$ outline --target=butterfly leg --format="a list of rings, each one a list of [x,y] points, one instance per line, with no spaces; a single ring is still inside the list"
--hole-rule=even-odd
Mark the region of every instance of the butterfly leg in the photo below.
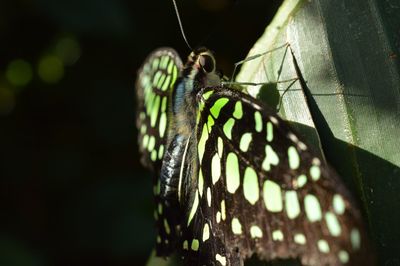
[[[285,48],[285,56],[289,47],[290,49],[290,44],[288,43],[286,43],[282,45],[272,49],[265,52],[253,55],[246,58],[245,59],[238,62],[234,64],[234,70],[230,80],[232,82],[235,76],[237,69],[238,66],[243,64],[247,62],[263,56],[274,52],[283,48]]]
[[[267,55],[271,55],[274,52],[279,54],[273,58],[264,59],[255,63],[255,65],[264,69],[263,72],[251,74],[254,80],[250,81],[233,81],[233,76],[229,81],[228,79],[222,80],[222,85],[236,89],[251,95],[254,97],[258,97],[261,92],[261,88],[265,86],[269,88],[274,87],[275,94],[282,90],[282,92],[278,94],[284,95],[288,89],[300,78],[296,75],[294,78],[287,77],[283,80],[281,76],[283,72],[283,67],[287,58],[288,51],[293,57],[293,53],[289,43],[285,43],[285,44],[268,51],[251,56],[250,56],[243,60],[236,63],[234,73],[236,73],[236,69],[238,66],[248,62]],[[278,66],[278,69],[271,71],[266,65],[276,61],[281,61],[280,63],[272,64]],[[283,89],[278,89],[278,84],[283,84],[287,83],[290,84]],[[259,74],[261,74],[264,73],[262,76],[260,76],[261,80],[257,81]],[[272,74],[275,78],[269,78],[268,73]],[[289,72],[290,73],[294,73],[294,70]],[[266,80],[263,78],[265,73]],[[283,50],[283,51],[278,53],[279,50]],[[286,74],[287,70],[284,71]],[[241,77],[236,77],[237,79]],[[265,93],[269,94],[268,92]]]

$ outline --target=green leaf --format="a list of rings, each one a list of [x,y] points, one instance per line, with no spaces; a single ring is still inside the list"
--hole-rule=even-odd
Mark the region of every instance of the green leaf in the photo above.
[[[362,202],[370,228],[372,238],[376,244],[380,265],[399,264],[400,236],[400,137],[400,92],[399,49],[398,31],[400,4],[395,5],[396,1],[362,0],[340,0],[334,1],[324,0],[302,1],[286,0],[283,4],[272,22],[250,52],[249,57],[281,46],[287,42],[291,45],[288,53],[282,48],[244,64],[236,81],[257,82],[276,82],[278,77],[282,80],[299,77],[301,82],[295,84],[282,96],[282,106],[280,113],[289,120],[297,122],[301,131],[308,130],[305,134],[314,147],[323,151],[328,161],[340,174],[348,186],[354,188]],[[258,95],[259,87],[249,87],[248,91],[253,95]],[[277,87],[281,94],[289,84],[279,83]]]

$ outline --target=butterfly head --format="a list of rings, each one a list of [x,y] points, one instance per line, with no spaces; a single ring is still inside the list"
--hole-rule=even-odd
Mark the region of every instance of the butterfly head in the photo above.
[[[183,135],[187,135],[191,134],[192,130],[195,126],[195,121],[190,118],[195,117],[197,109],[196,97],[191,97],[196,95],[201,89],[206,88],[219,86],[221,83],[221,78],[218,71],[216,69],[216,61],[214,56],[211,51],[205,48],[194,49],[189,56],[181,74],[181,79],[177,83],[173,92],[172,108],[175,115],[176,113],[176,128],[179,128],[179,133]]]
[[[189,77],[202,87],[216,86],[220,85],[221,81],[220,73],[216,69],[216,61],[214,56],[212,52],[206,48],[202,47],[194,50],[189,56],[185,68],[189,70]]]
[[[190,54],[188,60],[190,62],[194,65],[192,66],[195,67],[205,73],[210,73],[215,72],[216,67],[216,63],[215,58],[211,51],[206,48],[202,47],[202,48],[197,49]]]

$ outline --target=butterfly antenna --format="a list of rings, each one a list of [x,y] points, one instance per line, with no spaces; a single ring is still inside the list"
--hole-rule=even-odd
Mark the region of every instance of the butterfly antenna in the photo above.
[[[177,8],[176,0],[172,0],[174,7],[175,11],[178,21],[180,27],[181,33],[183,37],[185,42],[189,49],[193,51],[192,47],[189,44],[186,37],[181,20],[179,13],[178,6]]]

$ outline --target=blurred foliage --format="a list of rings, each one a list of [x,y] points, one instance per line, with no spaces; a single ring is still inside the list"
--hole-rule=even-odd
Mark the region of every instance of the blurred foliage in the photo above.
[[[87,0],[5,0],[0,3],[0,100],[0,265],[144,265],[154,244],[153,211],[151,175],[139,164],[136,143],[134,88],[135,73],[150,51],[161,46],[175,47],[184,60],[189,51],[181,37],[172,4],[168,1]],[[228,75],[232,71],[233,63],[243,58],[265,27],[281,1],[252,0],[248,1],[179,1],[180,11],[191,46],[204,45],[214,50],[221,68]]]

